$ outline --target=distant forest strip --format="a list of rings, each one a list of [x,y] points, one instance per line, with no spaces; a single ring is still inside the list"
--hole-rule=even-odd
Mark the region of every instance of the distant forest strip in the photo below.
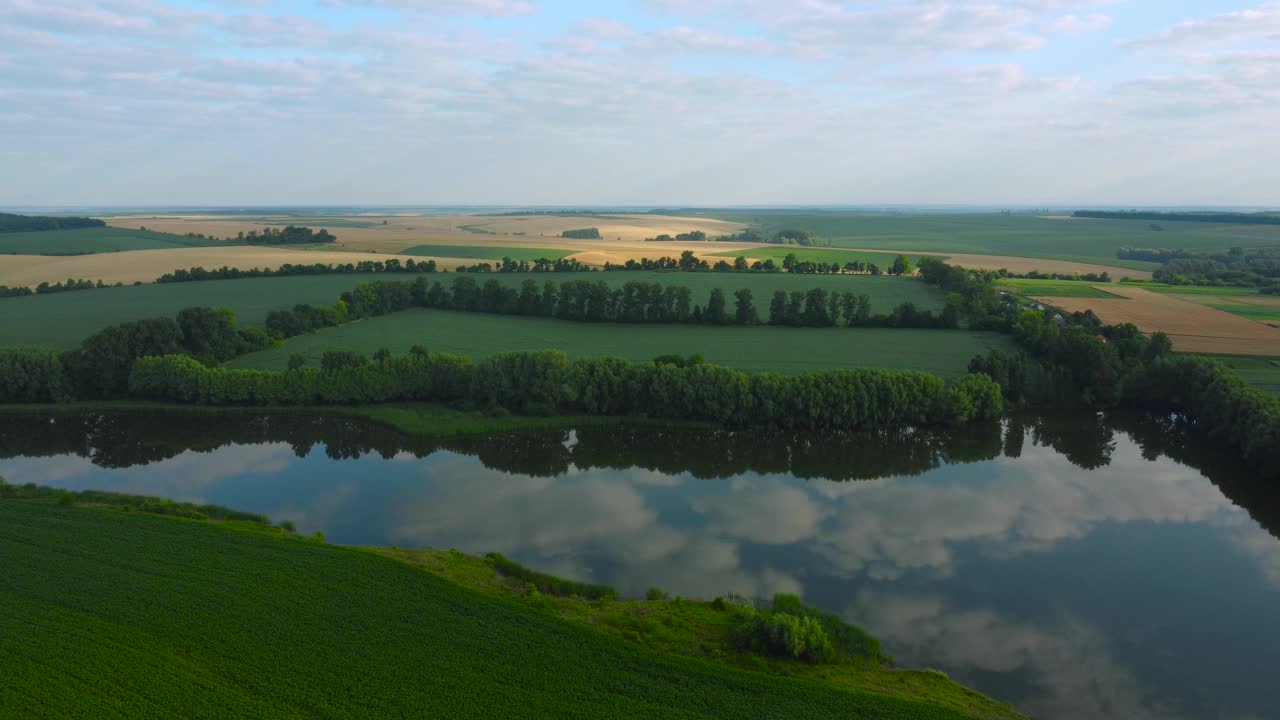
[[[1280,225],[1280,213],[1273,212],[1251,213],[1211,212],[1201,212],[1195,211],[1179,212],[1141,211],[1136,210],[1126,211],[1113,211],[1082,210],[1073,212],[1073,217],[1082,218],[1132,220],[1222,223]]]
[[[1154,280],[1172,285],[1249,286],[1260,287],[1263,294],[1280,295],[1280,248],[1264,248],[1247,251],[1237,246],[1224,253],[1212,253],[1160,248],[1124,248],[1118,249],[1117,255],[1121,259],[1134,259],[1164,263],[1151,274]]]
[[[84,217],[31,216],[15,214],[0,213],[0,233],[33,232],[59,230],[67,230],[97,227],[102,227],[107,224],[102,220]]]

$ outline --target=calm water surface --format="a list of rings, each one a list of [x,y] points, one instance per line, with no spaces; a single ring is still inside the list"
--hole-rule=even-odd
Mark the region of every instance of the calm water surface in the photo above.
[[[673,431],[603,428],[425,441],[350,421],[240,415],[219,418],[183,416],[0,417],[0,473],[11,481],[123,491],[218,503],[294,521],[301,532],[322,531],[331,542],[498,551],[545,572],[609,584],[635,596],[656,585],[676,594],[705,598],[732,592],[759,598],[790,591],[877,634],[901,665],[934,667],[1040,718],[1280,718],[1280,498],[1169,420],[1085,415],[1025,418],[961,431],[844,436]]]

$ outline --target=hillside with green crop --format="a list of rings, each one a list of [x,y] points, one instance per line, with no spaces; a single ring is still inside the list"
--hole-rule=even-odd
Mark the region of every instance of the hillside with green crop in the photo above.
[[[948,707],[879,693],[841,689],[809,679],[742,670],[699,659],[657,652],[504,598],[469,589],[402,562],[365,551],[304,540],[251,521],[208,522],[79,506],[63,495],[64,503],[0,500],[0,561],[6,572],[0,591],[0,653],[6,668],[0,676],[0,716],[7,718],[401,718],[405,717],[710,718],[830,718],[943,719],[971,717],[1017,717],[1006,708],[949,683]]]

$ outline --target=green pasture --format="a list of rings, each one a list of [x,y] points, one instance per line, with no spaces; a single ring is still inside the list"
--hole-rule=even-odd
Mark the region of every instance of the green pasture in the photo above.
[[[0,234],[0,254],[71,255],[188,247],[222,246],[228,243],[215,240],[206,240],[173,234],[113,227],[97,227],[71,230],[58,230]]]
[[[881,368],[925,371],[949,378],[964,374],[970,359],[991,349],[1015,350],[1011,340],[997,333],[908,329],[749,327],[670,324],[656,325],[571,322],[559,319],[414,309],[292,338],[275,347],[234,359],[229,368],[284,369],[291,354],[300,353],[314,366],[326,350],[348,350],[369,354],[384,347],[401,354],[418,344],[432,351],[466,355],[478,359],[504,352],[552,349],[564,350],[571,358],[617,356],[643,362],[662,354],[702,354],[707,362],[751,372],[795,372],[841,368]]]
[[[696,214],[752,225],[769,236],[783,229],[809,230],[838,247],[1019,256],[1093,263],[1143,270],[1157,269],[1157,263],[1119,260],[1115,255],[1120,247],[1147,247],[1219,252],[1237,246],[1247,249],[1280,245],[1280,226],[1223,224],[1194,222],[1157,222],[1163,230],[1152,230],[1149,222],[1132,220],[1061,220],[1029,215],[978,214],[877,214],[843,211],[707,211]]]
[[[369,552],[298,539],[246,522],[207,523],[149,514],[16,500],[0,500],[0,563],[5,569],[0,594],[0,714],[7,718],[404,718],[408,717],[707,718],[891,718],[895,720],[991,717],[994,703],[955,687],[966,712],[886,694],[842,689],[812,680],[742,670],[704,660],[657,652],[507,599],[466,588],[403,562]]]
[[[402,251],[398,254],[406,255],[487,260],[500,260],[505,256],[517,261],[531,261],[542,259],[556,260],[572,255],[579,251],[558,249],[512,247],[437,245],[424,244],[415,246]]]
[[[1120,283],[1119,287],[1132,287],[1163,294],[1193,295],[1228,296],[1258,295],[1258,288],[1250,286],[1206,286],[1184,285],[1172,285],[1156,282],[1131,281]]]

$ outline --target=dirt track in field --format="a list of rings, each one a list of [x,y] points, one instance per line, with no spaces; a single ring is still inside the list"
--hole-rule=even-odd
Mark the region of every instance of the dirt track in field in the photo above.
[[[1167,295],[1136,288],[1108,285],[1097,288],[1120,296],[1124,299],[1090,298],[1063,298],[1043,297],[1035,299],[1070,312],[1092,310],[1106,324],[1132,323],[1144,332],[1163,332],[1170,336],[1176,350],[1186,352],[1271,356],[1280,357],[1280,330],[1236,315]]]

